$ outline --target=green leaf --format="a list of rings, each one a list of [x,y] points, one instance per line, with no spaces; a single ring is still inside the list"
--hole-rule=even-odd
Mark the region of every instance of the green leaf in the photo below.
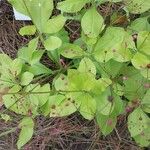
[[[150,114],[150,105],[143,105],[142,108],[143,111]]]
[[[51,70],[44,65],[38,62],[39,63],[33,64],[33,65],[28,67],[27,70],[33,74],[35,75],[33,76],[44,74],[51,74],[52,72],[52,70]]]
[[[47,37],[49,38],[45,40],[44,43],[45,48],[49,51],[55,50],[55,49],[59,48],[62,44],[62,43],[61,39],[55,36],[49,36],[51,37]]]
[[[150,89],[149,89],[144,96],[144,97],[141,102],[142,106],[142,110],[148,113],[150,113],[150,98],[149,100],[150,94]]]
[[[44,33],[49,33],[50,34],[59,32],[63,27],[66,21],[66,19],[63,15],[59,15],[47,21],[46,25],[45,23]]]
[[[34,52],[35,52],[38,45],[38,38],[34,38],[36,39],[33,39],[29,42],[28,47],[24,47],[20,49],[19,48],[18,54],[18,58],[19,58],[30,64],[32,60],[32,57],[34,56],[32,56]]]
[[[149,128],[149,125],[148,124],[150,121],[149,117],[140,109],[142,108],[138,108],[136,109],[129,115],[128,120],[128,128],[132,137],[134,137],[142,133],[145,129]]]
[[[89,46],[94,46],[92,45],[96,44],[97,40],[97,36],[96,38],[91,38],[84,34],[86,33],[82,32],[81,35],[82,40]]]
[[[20,131],[18,142],[17,140],[17,145],[18,149],[20,149],[31,139],[33,134],[34,124],[33,120],[29,117],[24,117],[26,118],[23,118],[19,125],[20,129],[21,127],[21,133]]]
[[[124,87],[119,84],[120,83],[117,83],[113,84],[113,89],[116,94],[120,96],[123,96],[124,94]]]
[[[138,52],[138,53],[135,54],[132,60],[132,63],[134,67],[138,69],[142,69],[147,68],[147,65],[150,64],[150,58],[149,57]]]
[[[74,59],[75,58],[79,58],[84,56],[84,52],[78,45],[72,44],[67,43],[67,44],[64,45],[61,49],[62,52],[61,53],[64,57]]]
[[[143,99],[142,100],[141,104],[143,104],[150,105],[150,98],[149,100],[150,94],[150,89],[148,90],[147,91]]]
[[[22,94],[17,92],[21,91],[21,87],[19,86],[13,86],[8,92],[13,94],[5,95],[3,97],[4,104],[6,108],[13,111],[18,114],[24,115],[28,115],[30,110],[34,115],[37,114],[37,110],[38,102],[36,98],[36,102],[34,99],[34,104],[32,100],[33,99],[29,99],[28,94],[23,96],[22,95]],[[28,92],[30,91],[26,91],[24,92]],[[35,84],[34,87],[32,88],[35,88]]]
[[[107,87],[112,84],[112,81],[108,78],[101,78],[92,82],[94,83],[92,90],[91,89],[91,93],[92,93],[96,95],[99,95],[106,90]]]
[[[119,116],[119,115],[124,113],[126,104],[126,102],[123,102],[123,101],[120,96],[119,96],[115,94],[113,96],[113,103],[114,107],[113,111],[111,115],[115,117]]]
[[[78,93],[68,93],[64,96],[59,94],[57,95],[50,96],[48,101],[46,105],[42,108],[44,112],[45,115],[48,115],[50,112],[50,117],[60,117],[67,116],[75,112],[79,106],[79,103],[75,104],[75,101],[78,101],[74,99],[76,99],[77,96],[78,98]]]
[[[69,71],[68,69],[68,89],[71,91],[82,91],[80,92],[87,91],[91,91],[93,88],[95,81],[95,80],[94,76],[90,73],[82,72],[82,73],[74,69],[70,69]]]
[[[105,63],[101,63],[100,66],[101,64],[101,69],[99,66],[98,68],[100,72],[102,77],[108,77],[109,78],[111,76],[113,78],[119,75],[122,68],[126,67],[125,66],[124,64],[116,61],[112,59],[110,60],[109,61]]]
[[[136,14],[140,14],[150,9],[150,0],[124,0],[125,3],[127,8],[128,9],[130,13]]]
[[[24,72],[22,75],[20,80],[22,81],[20,81],[22,86],[23,84],[24,86],[29,84],[33,79],[34,75],[32,73],[28,72]]]
[[[1,82],[0,84],[4,87],[11,87],[15,85],[16,84],[18,84],[16,79],[18,78],[22,70],[23,64],[23,62],[18,58],[17,58],[13,60],[9,59],[11,58],[7,59],[8,56],[4,55],[0,55],[4,58],[0,58],[2,59],[0,60],[1,61],[5,60],[5,64],[3,61],[2,63],[0,62],[1,64],[1,74],[0,78]]]
[[[56,106],[55,108],[51,107],[54,109],[51,109],[50,116],[51,117],[61,117],[70,115],[75,112],[76,112],[79,106],[78,102],[76,106],[74,103],[73,101],[72,103],[72,98],[73,100],[75,96],[76,99],[76,94],[72,94],[71,96],[71,94],[67,94],[65,98],[60,104],[54,106]]]
[[[95,99],[93,99],[91,95],[85,93],[84,92],[80,98],[81,104],[79,110],[80,114],[86,119],[91,120],[94,118],[96,111],[96,103]]]
[[[99,94],[106,89],[107,85],[108,87],[110,83],[110,80],[108,79],[102,79],[96,80],[93,74],[86,72],[80,72],[74,69],[70,69],[72,70],[68,70],[68,76],[62,75],[54,82],[56,90],[60,91],[62,94],[66,94],[68,97],[69,101],[68,103],[65,99],[59,106],[58,109],[54,110],[56,111],[52,113],[55,115],[59,116],[67,113],[70,114],[74,112],[79,108],[79,111],[83,117],[90,120],[94,117],[96,110],[96,102],[94,96],[94,95],[98,93]],[[70,105],[70,111],[69,108],[66,108],[66,106]],[[61,112],[62,113],[57,113],[57,112]],[[71,104],[70,102],[71,99]],[[95,85],[96,83],[96,87]]]
[[[147,79],[150,80],[150,69],[148,68],[141,70],[141,75]]]
[[[97,121],[102,132],[105,136],[112,132],[116,125],[117,121],[117,116],[124,112],[124,106],[122,101],[120,97],[115,94],[114,93],[111,97],[110,94],[110,92],[106,91],[106,93],[108,93],[107,97],[108,95],[107,101],[112,99],[112,102],[111,102],[113,106],[111,108],[109,112],[109,114],[105,115],[103,113],[103,109],[101,113],[101,111],[99,111],[99,107],[101,104],[102,98],[101,100],[98,96],[97,103],[97,107],[98,105],[97,110],[98,110],[96,114]],[[104,110],[107,109],[107,106],[105,106]]]
[[[29,42],[28,47],[31,51],[32,52],[33,52],[37,49],[38,45],[39,37],[33,39]]]
[[[50,95],[51,90],[50,89],[50,85],[48,84],[44,84],[46,85],[41,86],[37,84],[38,85],[32,84],[34,85],[29,85],[26,89],[26,91],[30,93],[27,97],[30,101],[30,103],[37,105],[37,107],[40,107],[44,105],[47,101]],[[31,90],[31,94],[30,92]]]
[[[31,60],[30,64],[33,65],[39,62],[44,52],[45,51],[40,50],[38,51],[33,52],[32,56],[30,62]]]
[[[58,107],[58,106],[65,98],[65,96],[58,94],[54,95],[53,95],[49,97],[47,102],[40,108],[42,109],[40,109],[45,116],[49,115],[51,113],[52,114],[54,115],[54,112],[53,113],[51,112],[54,111],[55,111],[56,107]],[[58,116],[58,111],[57,114]]]
[[[0,65],[7,68],[10,68],[12,61],[12,60],[8,55],[0,53]],[[7,62],[7,63],[6,64],[6,62]]]
[[[42,34],[43,30],[43,29],[48,20],[52,13],[53,7],[53,0],[41,0],[43,1],[35,0],[9,0],[10,3],[14,6],[16,10],[30,17],[37,28]]]
[[[36,27],[33,25],[30,25],[22,27],[19,31],[19,33],[21,36],[28,35],[34,35],[36,32]]]
[[[8,69],[10,69],[12,74],[15,76],[19,75],[21,73],[23,65],[23,62],[18,58],[17,58],[13,60],[11,68]]]
[[[133,64],[135,68],[139,69],[141,72],[141,73],[145,78],[150,79],[150,75],[149,77],[150,71],[149,67],[150,61],[150,51],[149,53],[150,44],[149,46],[150,40],[150,33],[148,32],[146,32],[142,31],[144,32],[139,32],[137,40],[137,45],[138,51],[134,56],[132,60],[132,64]]]
[[[150,40],[150,32],[142,31],[144,32],[139,32],[137,40],[137,45],[138,51],[146,55],[149,55],[150,57],[150,50],[149,52],[150,44],[149,46]]]
[[[83,72],[92,73],[94,75],[96,75],[96,68],[94,64],[91,60],[91,59],[85,57],[85,58],[82,59],[79,65],[78,70],[79,72]]]
[[[98,36],[103,29],[104,27],[104,21],[102,16],[97,12],[96,8],[93,7],[88,10],[87,11],[84,15],[81,21],[81,25],[83,30],[85,34],[86,35],[91,38],[94,38],[98,37]]]
[[[88,92],[92,94],[101,94],[101,92],[103,92],[106,88],[107,87],[112,83],[110,79],[106,78],[102,78],[98,80],[96,80],[93,74],[85,72],[80,72],[76,70],[72,69],[68,70],[68,90],[73,91]]]
[[[28,101],[25,101],[23,97],[18,94],[12,94],[8,95],[4,95],[3,98],[4,104],[6,108],[15,112],[16,113],[25,115],[27,114],[28,106]],[[19,92],[21,88],[19,86],[15,86],[8,91],[10,93],[15,93]]]
[[[119,51],[117,50],[121,48],[120,47],[124,39],[125,34],[125,30],[124,32],[123,28],[117,27],[108,27],[104,35],[99,39],[94,50],[94,56],[97,61],[102,62],[106,62],[110,60],[114,55],[114,51]]]
[[[21,91],[21,87],[15,86],[8,91],[9,92],[13,94],[5,95],[3,97],[4,105],[10,110],[11,110],[18,114],[25,115],[29,115],[29,113],[30,111],[32,115],[37,115],[38,113],[38,108],[42,107],[48,100],[49,97],[51,92],[49,84],[44,84],[46,85],[41,86],[38,84],[31,84],[24,88],[24,93],[19,93],[17,92]],[[24,95],[24,96],[21,95],[25,94]]]
[[[18,126],[20,128],[27,126],[29,127],[33,127],[34,126],[34,122],[33,122],[32,118],[28,117],[24,117],[21,121]]]
[[[68,33],[64,28],[62,29],[58,32],[55,34],[55,35],[61,39],[63,43],[69,43],[70,39],[68,35]]]
[[[124,83],[124,96],[130,100],[139,99],[143,98],[144,95],[146,91],[146,89],[144,89],[142,85],[144,85],[144,82],[146,82],[146,78],[145,80],[144,78],[140,73],[140,72],[133,67],[125,67],[123,71],[121,73],[123,74],[122,78]],[[131,85],[132,82],[132,87]],[[126,79],[123,79],[124,78]]]
[[[68,89],[68,81],[67,76],[66,76],[63,74],[61,74],[54,82],[55,89],[58,91],[64,91]]]
[[[96,116],[97,122],[100,128],[100,131],[104,134],[102,135],[106,135],[105,136],[111,133],[115,127],[117,122],[117,118],[113,116],[109,115],[108,116],[106,115],[100,114],[102,113],[97,113]]]
[[[3,71],[3,74],[1,74],[0,79],[0,81],[1,79],[0,84],[3,88],[10,87],[14,86],[16,83],[14,76],[11,74],[9,74],[9,70],[5,70],[7,71]]]
[[[145,78],[150,79],[150,69],[147,67],[150,63],[150,56],[147,56],[142,54],[138,52],[138,53],[135,54],[132,60],[132,63],[134,67],[141,70],[141,73]]]
[[[90,2],[90,0],[66,0],[62,2],[60,2],[58,3],[57,8],[63,12],[71,13],[75,13],[79,11],[83,8],[86,3]]]
[[[109,100],[110,97],[112,97],[110,91],[109,87],[108,89],[104,91],[105,92],[98,94],[100,95],[96,97],[97,107],[97,112],[102,114],[105,115],[110,115],[114,109],[114,104],[110,101]]]
[[[131,60],[133,56],[133,50],[136,49],[135,44],[131,35],[129,35],[126,31],[123,42],[121,44],[119,49],[114,49],[113,54],[113,59],[119,62],[126,62]]]
[[[23,48],[19,49],[18,54],[18,58],[19,58],[25,61],[26,62],[30,62],[32,55],[33,51],[32,53],[32,49],[30,49],[27,47],[21,47]]]
[[[134,137],[133,136],[134,139],[137,143],[139,145],[142,147],[149,147],[150,143],[150,128],[148,128],[144,130],[141,134]]]
[[[146,31],[150,31],[150,25],[148,21],[148,17],[141,17],[139,18],[138,18],[132,22],[130,26],[129,25],[129,29],[131,29],[135,32]]]

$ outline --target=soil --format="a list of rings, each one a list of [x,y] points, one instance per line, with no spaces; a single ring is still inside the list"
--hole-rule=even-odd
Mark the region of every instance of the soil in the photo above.
[[[94,121],[88,121],[84,119],[77,113],[76,113],[68,117],[60,118],[46,118],[42,116],[37,117],[35,122],[36,130],[35,128],[34,136],[23,149],[26,150],[141,150],[131,138],[127,129],[126,120],[127,116],[122,116],[118,117],[118,123],[116,128],[110,135],[106,137],[102,136],[97,125]],[[13,12],[11,7],[5,0],[0,1],[0,52],[4,52],[13,58],[15,58],[17,53],[17,49],[21,47],[27,43],[33,37],[23,37],[18,34],[18,29],[26,24],[30,24],[30,22],[16,21],[13,16]],[[6,112],[12,116],[12,121],[6,123],[0,120],[0,150],[17,150],[16,145],[16,141],[19,133],[19,129],[17,129],[13,132],[2,137],[1,134],[13,128],[17,127],[18,123],[22,116],[19,116],[14,113],[8,111]],[[78,32],[80,31],[78,22],[77,24],[70,22],[69,25],[70,31],[69,29],[70,36],[72,40],[76,39],[79,35]],[[44,61],[50,64],[50,62],[46,56]],[[1,112],[6,110],[2,106],[0,109]]]

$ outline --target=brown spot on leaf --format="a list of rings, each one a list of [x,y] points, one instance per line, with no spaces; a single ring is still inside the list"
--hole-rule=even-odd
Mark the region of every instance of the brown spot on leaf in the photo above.
[[[116,52],[116,49],[113,49],[112,52]]]
[[[66,86],[69,84],[66,82],[65,85]]]
[[[145,83],[144,86],[144,88],[149,89],[150,88],[150,84],[149,83]]]
[[[55,109],[56,107],[56,105],[52,105],[51,108],[51,109]]]
[[[132,111],[134,109],[132,107],[128,106],[125,108],[126,113],[127,112],[128,113]]]
[[[69,105],[69,103],[66,103],[65,106],[68,107]]]
[[[72,99],[70,98],[66,99],[69,101]]]
[[[64,80],[66,78],[63,77],[60,79]]]
[[[75,100],[73,100],[72,102],[74,105],[75,101]]]
[[[147,68],[150,69],[150,64],[147,64]]]
[[[112,119],[108,119],[107,121],[107,125],[110,126],[112,126],[113,122]]]
[[[113,96],[108,96],[108,101],[112,102],[114,98]]]

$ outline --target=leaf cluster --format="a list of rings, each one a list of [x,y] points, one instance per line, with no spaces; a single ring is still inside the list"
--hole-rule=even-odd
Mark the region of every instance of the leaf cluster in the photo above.
[[[2,98],[2,102],[6,109],[22,115],[23,117],[18,126],[21,130],[17,144],[18,150],[30,140],[34,132],[34,118],[40,115],[52,117],[64,117],[78,111],[84,118],[90,120],[95,119],[99,126],[101,132],[106,136],[112,132],[116,125],[118,117],[123,114],[128,114],[128,128],[132,138],[142,147],[146,147],[150,145],[150,119],[149,117],[150,109],[150,31],[149,18],[150,0],[65,0],[57,3],[57,8],[61,11],[57,16],[52,13],[54,9],[54,0],[8,0],[16,10],[28,16],[32,19],[33,25],[23,26],[19,32],[22,36],[34,36],[34,38],[26,45],[18,50],[17,58],[13,60],[5,54],[0,54],[0,85],[1,89],[7,89]],[[80,38],[70,43],[68,34],[65,28],[65,22],[69,19],[78,20],[81,24],[81,33]],[[121,5],[121,11],[124,13],[118,15],[118,11],[114,11],[109,17],[109,23],[107,23],[108,17],[100,14],[98,7],[106,3],[111,9],[113,5]],[[41,57],[46,54],[56,65],[56,70],[47,67],[41,63]],[[11,117],[6,114],[5,112],[1,112],[1,120],[9,121]],[[127,21],[127,25],[118,24],[118,22],[122,22],[121,18],[126,18],[123,22]],[[140,17],[132,21],[131,16],[138,14]],[[45,83],[46,79],[52,77],[52,82]]]

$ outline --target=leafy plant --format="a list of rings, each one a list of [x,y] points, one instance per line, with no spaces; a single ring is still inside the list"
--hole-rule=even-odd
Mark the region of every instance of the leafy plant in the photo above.
[[[77,111],[86,119],[91,120],[96,119],[102,133],[106,136],[112,132],[116,125],[118,116],[128,113],[128,128],[132,138],[142,147],[150,146],[150,129],[149,131],[150,120],[149,116],[150,110],[150,101],[149,97],[150,93],[150,48],[149,44],[150,40],[150,36],[149,13],[144,13],[150,9],[149,0],[145,1],[141,0],[132,0],[128,1],[116,0],[65,0],[57,3],[57,8],[62,12],[58,15],[53,17],[52,12],[54,8],[53,0],[43,0],[42,2],[37,0],[9,0],[10,3],[20,12],[28,16],[32,19],[33,25],[22,27],[19,32],[22,36],[27,35],[35,35],[35,38],[30,41],[28,45],[19,49],[17,58],[13,60],[5,54],[0,54],[0,83],[1,89],[9,89],[3,95],[3,103],[6,109],[13,111],[18,114],[22,114],[23,118],[18,126],[21,130],[17,144],[19,149],[30,140],[34,132],[34,118],[39,115],[54,117],[60,117],[67,116]],[[98,6],[107,3],[109,7],[119,2],[123,6],[122,10],[128,19],[128,23],[125,27],[118,25],[113,25],[107,16],[103,16],[98,10]],[[70,17],[81,22],[81,37],[72,43],[70,42],[65,30],[65,23]],[[56,65],[56,70],[47,67],[41,63],[41,59],[46,53]],[[6,113],[1,112],[1,118],[7,121],[11,120]],[[134,20],[130,19],[130,14],[139,14],[142,16]],[[51,77],[53,82],[44,83]]]

